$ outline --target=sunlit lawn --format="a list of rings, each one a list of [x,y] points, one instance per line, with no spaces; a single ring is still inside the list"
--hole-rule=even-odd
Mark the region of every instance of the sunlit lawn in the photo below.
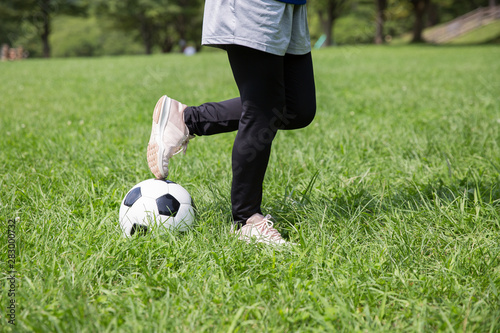
[[[264,211],[275,216],[277,228],[290,240],[301,244],[285,251],[242,243],[230,236],[230,157],[234,133],[192,139],[186,155],[172,159],[171,178],[190,191],[198,210],[196,227],[188,233],[123,239],[118,229],[118,209],[125,192],[138,182],[152,177],[147,166],[145,151],[150,132],[151,113],[158,98],[165,93],[185,103],[195,104],[235,97],[237,92],[224,52],[202,53],[189,58],[180,55],[38,60],[0,63],[0,169],[0,202],[2,277],[0,331],[71,332],[139,331],[222,332],[404,331],[499,332],[500,322],[500,47],[411,47],[343,47],[314,51],[318,106],[317,118],[307,129],[277,134],[265,183]],[[7,310],[9,284],[7,222],[19,216],[16,232],[16,326],[8,325]]]

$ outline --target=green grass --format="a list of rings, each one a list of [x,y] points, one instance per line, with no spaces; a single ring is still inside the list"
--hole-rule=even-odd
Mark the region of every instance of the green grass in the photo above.
[[[279,231],[301,246],[279,251],[265,246],[249,246],[229,236],[230,155],[234,133],[193,139],[186,154],[172,160],[171,179],[186,187],[198,205],[197,226],[188,233],[123,240],[116,225],[120,201],[131,186],[150,177],[144,152],[150,134],[150,117],[157,98],[165,93],[188,104],[230,98],[238,94],[223,52],[184,57],[180,55],[38,60],[0,63],[1,98],[0,125],[0,220],[1,290],[0,332],[167,332],[316,332],[320,331],[499,332],[500,326],[500,47],[419,47],[347,47],[319,50],[314,53],[318,106],[316,121],[305,129],[277,134],[265,183],[264,210],[276,218]],[[6,323],[9,283],[7,222],[19,216],[16,232],[16,327]]]
[[[495,45],[500,43],[500,21],[495,21],[493,22],[475,29],[464,34],[454,38],[447,42],[443,45],[474,45],[491,44]],[[410,43],[413,35],[411,33],[407,33],[393,39],[391,42],[391,45],[398,46],[404,45]],[[431,27],[424,30],[424,37],[426,32],[430,32],[442,26],[441,24],[437,26]]]
[[[500,43],[500,19],[487,25],[481,27],[463,35],[456,38],[450,41],[449,44],[477,44],[496,43]]]

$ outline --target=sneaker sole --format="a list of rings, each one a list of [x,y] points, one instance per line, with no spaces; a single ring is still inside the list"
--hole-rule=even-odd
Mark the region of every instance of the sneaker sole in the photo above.
[[[255,244],[260,243],[273,246],[295,246],[299,244],[283,240],[283,242],[278,242],[270,240],[264,237],[250,236],[245,236],[233,231],[230,232],[234,235],[237,236],[238,240],[242,241],[248,244]]]
[[[152,127],[152,133],[156,133],[156,137],[152,137],[147,148],[147,155],[148,165],[151,171],[157,179],[165,179],[168,175],[168,168],[167,170],[167,174],[163,174],[162,162],[164,153],[163,134],[165,128],[168,122],[170,111],[171,99],[164,94],[158,101],[154,109]]]

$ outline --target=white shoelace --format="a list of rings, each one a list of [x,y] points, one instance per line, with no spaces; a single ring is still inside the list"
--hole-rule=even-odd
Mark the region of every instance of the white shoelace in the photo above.
[[[269,238],[274,241],[277,241],[282,240],[281,234],[274,228],[273,227],[273,222],[269,219],[273,218],[268,214],[259,222],[254,225],[261,235]]]
[[[190,135],[189,135],[182,143],[177,149],[175,153],[172,155],[176,155],[182,152],[185,154],[183,155],[185,155],[187,151],[187,147],[190,139],[194,138],[194,136]]]

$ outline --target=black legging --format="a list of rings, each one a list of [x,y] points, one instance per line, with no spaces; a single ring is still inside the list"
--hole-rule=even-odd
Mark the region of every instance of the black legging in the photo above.
[[[307,126],[313,120],[316,108],[315,89],[311,54],[279,56],[241,46],[229,45],[227,51],[233,74],[240,93],[240,97],[217,103],[206,103],[196,107],[188,107],[185,111],[185,120],[191,135],[209,135],[238,130],[232,152],[232,166],[233,176],[231,192],[232,212],[234,221],[242,224],[255,213],[261,213],[262,187],[271,149],[271,145],[278,129],[297,129]]]

